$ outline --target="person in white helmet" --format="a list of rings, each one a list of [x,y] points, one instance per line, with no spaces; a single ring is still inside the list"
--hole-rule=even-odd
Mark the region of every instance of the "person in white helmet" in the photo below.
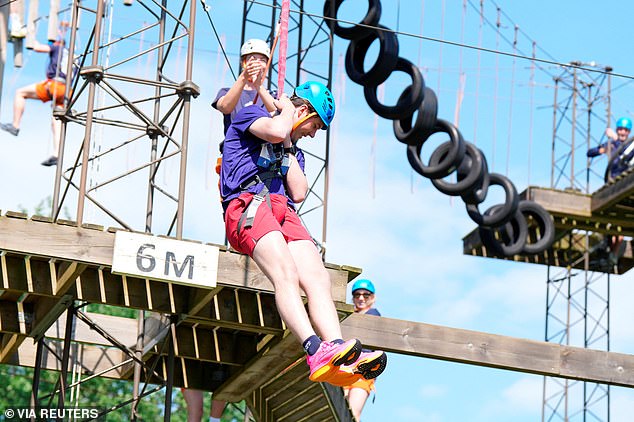
[[[224,133],[226,134],[228,128],[234,116],[243,108],[252,104],[257,94],[257,104],[264,105],[269,112],[274,112],[276,109],[273,103],[274,98],[263,85],[266,76],[265,71],[266,66],[271,54],[269,46],[265,41],[257,39],[250,39],[243,44],[240,51],[242,71],[234,83],[231,87],[221,88],[218,92],[212,106],[224,114]]]

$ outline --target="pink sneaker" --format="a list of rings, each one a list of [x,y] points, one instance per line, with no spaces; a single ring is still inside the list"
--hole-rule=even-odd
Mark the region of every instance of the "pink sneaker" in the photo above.
[[[350,365],[353,373],[362,375],[367,380],[373,379],[379,376],[385,369],[387,365],[387,355],[382,351],[362,351],[358,359]]]
[[[360,355],[361,351],[361,342],[355,338],[341,344],[337,344],[325,341],[322,341],[316,353],[312,356],[308,355],[306,357],[310,370],[309,380],[316,382],[327,382],[330,372],[337,369],[341,365],[354,363]]]

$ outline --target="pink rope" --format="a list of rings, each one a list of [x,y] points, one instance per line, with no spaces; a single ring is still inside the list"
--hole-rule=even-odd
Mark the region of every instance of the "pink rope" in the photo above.
[[[277,86],[278,92],[278,97],[281,96],[284,90],[284,82],[286,70],[286,60],[288,41],[288,25],[290,9],[290,0],[283,0],[280,18],[280,41],[278,60],[278,82]]]

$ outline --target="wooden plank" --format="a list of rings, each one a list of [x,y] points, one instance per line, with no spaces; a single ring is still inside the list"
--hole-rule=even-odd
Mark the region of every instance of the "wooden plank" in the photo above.
[[[111,267],[114,243],[114,233],[68,225],[50,223],[3,216],[0,220],[0,250],[9,251],[24,255],[44,257],[89,264],[95,266]],[[253,261],[248,256],[226,251],[219,254],[218,285],[232,286],[273,293],[273,286]],[[327,268],[332,284],[333,299],[337,301],[345,301],[349,271],[336,267],[340,269]]]
[[[564,191],[546,188],[542,188],[533,186],[529,186],[526,191],[520,194],[523,199],[533,200],[543,206],[549,213],[556,214],[579,217],[589,217],[592,215],[591,206],[591,196],[583,193],[572,191]]]
[[[327,383],[319,383],[324,392],[326,398],[332,411],[335,416],[335,420],[342,422],[354,422],[354,418],[346,399],[340,388]]]
[[[278,374],[291,363],[298,359],[304,353],[299,343],[295,337],[287,331],[283,339],[264,348],[247,363],[242,371],[224,383],[215,393],[215,399],[233,402],[237,402],[242,400],[273,377]]]
[[[359,338],[366,347],[409,355],[530,373],[626,387],[634,388],[634,356],[624,354],[586,349],[530,340],[401,320],[357,314],[353,314],[341,323],[344,338]]]
[[[625,173],[618,179],[613,182],[606,185],[597,191],[592,195],[591,208],[593,212],[601,212],[622,201],[634,195],[634,170],[630,170],[629,172]]]

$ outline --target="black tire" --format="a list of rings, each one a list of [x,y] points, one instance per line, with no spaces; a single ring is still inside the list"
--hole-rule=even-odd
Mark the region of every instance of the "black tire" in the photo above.
[[[512,182],[506,177],[497,173],[489,173],[490,185],[497,185],[502,187],[505,192],[505,201],[500,210],[489,214],[481,214],[477,205],[473,204],[466,204],[467,211],[469,216],[476,224],[490,228],[504,224],[510,220],[518,207],[519,199],[517,191]]]
[[[397,35],[382,25],[377,25],[379,29],[375,29],[365,37],[357,40],[352,40],[349,45],[346,53],[345,64],[346,72],[351,80],[356,83],[365,86],[372,86],[376,87],[385,81],[396,68],[399,60],[398,54],[399,50]],[[369,48],[377,38],[380,44],[378,57],[376,62],[366,73],[364,70],[364,62]]]
[[[418,113],[415,121],[412,126],[413,113],[402,117],[393,121],[393,131],[398,141],[408,145],[414,145],[431,132],[435,126],[437,118],[438,104],[436,94],[432,89],[425,87],[424,90],[423,100],[418,108]],[[403,92],[396,103],[405,102],[411,88],[409,85]]]
[[[401,95],[395,106],[386,106],[378,102],[377,93],[378,84],[364,84],[364,95],[369,106],[376,114],[384,118],[395,120],[403,117],[412,115],[421,104],[423,100],[424,90],[425,86],[423,77],[418,67],[406,59],[399,57],[394,71],[401,71],[406,73],[412,77],[412,84],[408,86],[409,90],[405,89]]]
[[[457,182],[453,184],[442,179],[432,179],[432,184],[441,192],[451,196],[460,196],[473,191],[474,186],[481,182],[483,166],[482,156],[479,150],[472,144],[465,141],[465,154],[461,162],[456,165],[457,175]],[[451,147],[451,143],[447,142],[440,145],[432,154],[430,158],[430,166],[438,165],[445,157]]]
[[[324,16],[332,19],[327,22],[331,32],[343,39],[352,40],[363,38],[370,34],[374,29],[368,27],[376,26],[380,19],[382,10],[380,0],[368,0],[368,10],[364,18],[358,24],[351,27],[344,27],[340,26],[336,18],[340,7],[344,0],[334,0],[334,15],[331,14],[331,5],[333,0],[326,0],[324,4]]]
[[[421,140],[421,143],[416,145],[409,145],[407,149],[407,156],[410,164],[414,170],[423,176],[432,179],[443,178],[449,175],[453,170],[454,162],[459,162],[463,159],[465,152],[465,146],[461,134],[457,128],[449,122],[442,119],[438,119],[434,128],[428,136]],[[450,141],[452,146],[444,161],[435,166],[429,165],[427,166],[422,163],[420,156],[423,144],[431,135],[440,132],[447,133],[450,137]]]
[[[528,222],[529,215],[535,224],[530,226],[528,231],[527,240],[522,251],[526,254],[540,254],[551,247],[555,237],[555,229],[552,217],[543,207],[533,201],[523,200],[519,202],[518,208]],[[532,233],[536,235],[536,229],[539,229],[539,238],[534,242],[529,242]]]
[[[483,163],[482,172],[477,184],[476,183],[471,191],[461,195],[461,199],[467,204],[478,204],[484,201],[488,192],[488,188],[490,183],[487,160],[482,150],[478,149]],[[460,167],[458,170],[458,176],[462,172]]]
[[[481,226],[479,228],[479,234],[484,246],[490,251],[497,255],[508,257],[521,254],[526,243],[528,230],[526,220],[518,208],[509,221],[501,226],[497,227],[488,228]],[[502,204],[496,205],[485,212],[485,215],[492,215],[502,208]]]

